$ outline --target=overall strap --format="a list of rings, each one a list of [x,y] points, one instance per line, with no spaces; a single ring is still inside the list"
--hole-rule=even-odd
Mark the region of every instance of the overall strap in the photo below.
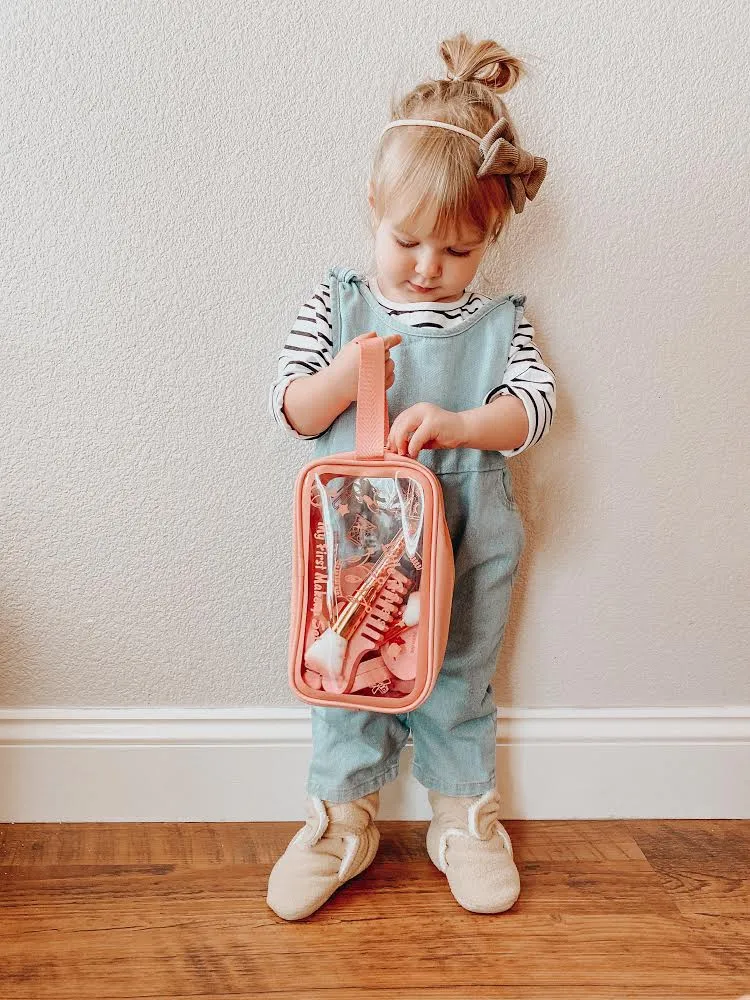
[[[384,340],[376,334],[367,333],[356,338],[353,342],[359,344],[360,356],[356,413],[356,455],[358,459],[372,458],[380,460],[384,458],[385,443],[389,430],[389,421],[385,385],[385,347]]]
[[[351,283],[359,278],[355,270],[351,268],[342,266],[336,266],[329,269],[329,276],[335,277],[339,281],[347,283]]]
[[[332,353],[335,357],[343,346],[342,339],[342,293],[344,285],[352,284],[357,278],[357,274],[353,269],[341,266],[336,266],[328,269],[327,278],[330,290],[331,345]]]

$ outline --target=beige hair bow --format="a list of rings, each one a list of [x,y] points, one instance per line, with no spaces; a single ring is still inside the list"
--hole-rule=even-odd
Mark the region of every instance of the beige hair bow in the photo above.
[[[526,199],[533,200],[546,174],[547,160],[533,155],[514,144],[512,130],[506,118],[501,117],[483,137],[453,124],[435,120],[415,119],[400,119],[392,121],[385,126],[381,134],[392,128],[402,126],[431,126],[453,131],[471,138],[478,143],[484,160],[477,172],[477,176],[504,175],[511,202],[516,213],[522,213]]]
[[[512,130],[506,118],[501,117],[490,129],[480,142],[480,150],[483,156],[483,162],[476,173],[478,177],[494,175],[506,175],[506,184],[515,213],[522,213],[526,199],[533,200],[545,177],[547,168],[547,160],[542,157],[535,156],[513,143]]]

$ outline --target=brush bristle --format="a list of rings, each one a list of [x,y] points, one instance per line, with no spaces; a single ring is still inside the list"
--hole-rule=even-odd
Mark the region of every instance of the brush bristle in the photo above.
[[[329,628],[309,647],[305,654],[305,663],[307,667],[318,672],[325,678],[340,679],[348,641]]]

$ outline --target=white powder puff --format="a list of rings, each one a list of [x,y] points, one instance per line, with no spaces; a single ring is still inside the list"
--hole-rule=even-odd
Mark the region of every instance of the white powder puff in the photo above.
[[[419,620],[420,614],[420,592],[416,591],[411,593],[408,598],[407,603],[402,615],[405,626],[415,625]]]

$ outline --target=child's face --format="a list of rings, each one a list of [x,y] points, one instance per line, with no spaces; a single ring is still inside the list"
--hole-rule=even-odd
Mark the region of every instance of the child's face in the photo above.
[[[451,301],[459,298],[475,275],[489,242],[489,234],[483,239],[478,239],[476,233],[461,231],[449,234],[449,238],[438,240],[430,233],[405,231],[385,215],[378,224],[373,218],[375,242],[375,260],[378,284],[384,296],[396,302],[426,302]]]

